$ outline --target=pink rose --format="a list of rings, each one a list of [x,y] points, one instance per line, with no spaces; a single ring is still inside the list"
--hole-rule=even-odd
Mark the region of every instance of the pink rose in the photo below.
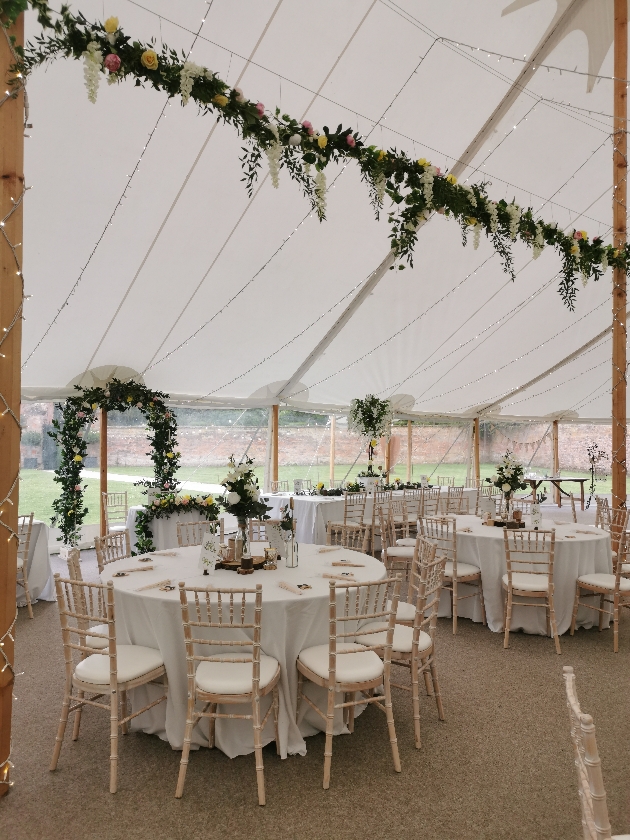
[[[80,492],[82,488],[81,489],[81,485],[76,485],[74,488],[75,492]]]
[[[185,498],[181,500],[181,503],[184,505],[188,504],[188,499]]]
[[[442,173],[441,174],[441,169],[440,167],[436,167],[436,174],[439,178],[440,177]]]
[[[164,488],[166,489],[170,488],[170,481],[169,483],[168,481],[164,483]]]
[[[80,410],[77,414],[77,418],[84,418],[85,416],[85,412],[81,411]]]
[[[574,230],[573,238],[576,240],[580,240],[584,237],[582,237],[582,232],[577,230],[575,232]]]
[[[264,113],[265,109],[264,103],[258,102],[255,107],[255,111],[256,110],[259,117],[262,117]]]
[[[118,71],[121,65],[121,60],[119,56],[115,54],[108,54],[105,58],[103,63],[106,69],[110,71],[110,73],[114,73]]]
[[[306,120],[302,122],[302,127],[306,130],[309,135],[309,136],[313,136],[314,130],[311,122],[307,120]]]
[[[355,147],[356,142],[354,137],[351,135],[347,135],[346,140],[347,144],[352,148]]]
[[[137,408],[140,409],[142,408],[142,403],[140,402],[139,401],[136,405]]]

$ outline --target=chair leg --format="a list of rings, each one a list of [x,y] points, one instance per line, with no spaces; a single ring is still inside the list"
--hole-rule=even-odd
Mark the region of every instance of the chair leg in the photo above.
[[[441,695],[434,656],[434,653],[431,658],[430,665],[431,674],[436,703],[439,719],[443,721],[445,718],[444,710],[442,702]]]
[[[299,723],[299,714],[301,707],[303,688],[303,682],[304,678],[302,673],[298,670],[297,700],[296,705],[296,723]]]
[[[73,729],[72,740],[75,741],[78,739],[81,720],[82,711],[82,707],[79,707],[75,713],[74,724]],[[77,696],[81,699],[85,696],[83,691],[79,691]]]
[[[214,748],[215,744],[216,719],[214,716],[217,711],[217,704],[211,703],[209,709],[211,716],[209,719],[209,749]]]
[[[265,792],[264,767],[263,763],[261,729],[260,702],[259,695],[255,695],[252,704],[253,726],[256,768],[258,795],[258,802],[260,806],[266,805]]]
[[[619,608],[619,594],[616,592],[614,596],[613,605],[613,625],[614,639],[613,650],[616,654],[618,651],[618,630]]]
[[[401,767],[395,729],[391,697],[391,689],[388,668],[384,677],[385,701],[385,709],[394,768],[396,772],[401,772]]]
[[[605,594],[602,593],[600,596],[600,607],[598,627],[599,631],[601,632],[603,628],[604,614],[605,598]]]
[[[556,652],[557,654],[561,654],[561,650],[556,621],[554,604],[553,595],[549,595],[549,606],[552,632],[555,644]]]
[[[117,790],[118,747],[118,732],[119,726],[118,703],[118,695],[112,691],[110,687],[110,793],[114,794]]]
[[[278,722],[279,716],[279,687],[277,683],[273,690],[273,696],[272,700],[273,706],[273,712],[275,733],[276,749],[277,756],[281,754]]]
[[[127,692],[122,690],[121,695],[121,712],[123,719],[127,717]],[[128,722],[125,721],[121,727],[123,736],[128,734]]]
[[[351,735],[354,731],[355,708],[353,705],[348,707],[348,729]],[[354,701],[356,696],[355,692],[350,692],[349,697],[350,701]]]
[[[512,602],[512,591],[510,588],[507,595],[506,610],[505,623],[504,644],[504,648],[509,648],[509,637],[511,620]]]
[[[422,664],[423,670],[423,674],[427,696],[433,696],[433,688],[431,682],[430,675],[428,671],[425,666],[425,662],[423,659]]]
[[[453,628],[453,634],[455,635],[457,632],[457,579],[458,578],[454,577],[452,583],[452,606]]]
[[[424,663],[419,664],[418,660],[412,654],[411,667],[412,699],[415,747],[419,750],[421,747],[420,713],[419,698],[419,667],[422,667]],[[423,671],[426,681],[427,675],[426,671]]]
[[[27,604],[28,613],[30,618],[33,619],[34,618],[31,601],[30,592],[26,570],[23,566],[22,571],[22,577],[19,583],[23,588]]]
[[[326,731],[325,754],[324,771],[323,788],[328,790],[330,782],[333,736],[334,714],[335,696],[334,685],[328,687],[327,711],[326,722]]]
[[[576,583],[576,590],[573,609],[570,633],[573,637],[575,631],[578,611],[579,607],[579,603],[580,589],[579,583]]]
[[[69,687],[66,687],[65,695],[63,700],[61,716],[60,718],[53,755],[49,768],[50,772],[56,770],[59,757],[64,737],[69,714],[70,696],[70,692]]]
[[[480,603],[482,612],[482,622],[485,627],[487,624],[487,618],[485,608],[485,603],[483,593],[482,581],[480,577],[478,586],[479,590]]]
[[[176,790],[175,798],[182,798],[189,757],[192,733],[194,725],[193,714],[194,701],[192,704],[189,699],[187,718],[180,766]],[[214,720],[210,717],[210,721]]]

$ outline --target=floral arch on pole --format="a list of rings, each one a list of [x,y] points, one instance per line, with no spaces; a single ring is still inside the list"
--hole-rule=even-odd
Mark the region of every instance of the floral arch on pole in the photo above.
[[[178,483],[175,477],[181,455],[177,448],[177,422],[175,413],[166,406],[167,394],[149,389],[143,384],[112,379],[105,387],[85,388],[74,386],[79,393],[58,406],[62,413],[62,420],[53,420],[54,431],[48,432],[60,448],[61,458],[54,479],[61,487],[61,494],[53,503],[54,515],[51,523],[59,527],[64,544],[74,546],[78,544],[82,525],[88,512],[84,498],[85,487],[81,476],[87,451],[85,433],[95,420],[98,409],[123,412],[136,407],[145,416],[154,470],[154,480],[140,480],[137,484],[156,491],[156,496],[136,518],[136,542],[138,551],[142,553],[154,550],[153,537],[150,527],[151,520],[174,513],[195,510],[209,520],[217,520],[219,508],[212,496],[200,497],[181,496],[177,493]]]

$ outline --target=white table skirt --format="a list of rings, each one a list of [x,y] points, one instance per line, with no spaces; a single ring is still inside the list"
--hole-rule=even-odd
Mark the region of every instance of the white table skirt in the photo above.
[[[190,586],[254,587],[258,583],[263,584],[262,647],[265,653],[276,658],[281,666],[279,727],[281,755],[307,753],[304,738],[324,729],[325,723],[307,704],[303,704],[303,719],[296,725],[297,675],[295,663],[301,650],[310,646],[328,643],[328,615],[329,581],[320,576],[323,571],[330,573],[339,569],[330,564],[343,558],[365,564],[365,568],[352,568],[357,580],[381,580],[385,575],[385,566],[373,558],[343,549],[321,555],[315,546],[301,545],[299,551],[299,568],[286,570],[283,561],[277,571],[258,571],[244,578],[231,571],[219,570],[211,577],[202,575],[197,568],[199,547],[177,549],[177,556],[153,555],[154,570],[121,578],[111,578],[116,569],[130,567],[130,559],[110,563],[101,577],[102,582],[114,579],[117,639],[119,644],[133,643],[160,650],[164,658],[169,682],[168,700],[133,720],[132,728],[157,735],[170,743],[175,750],[183,747],[187,705],[186,661],[179,592],[163,592],[157,589],[140,592],[134,591],[139,587],[171,576],[175,583],[182,579]],[[216,723],[216,745],[230,757],[252,753],[254,749],[251,721],[218,719]],[[132,705],[144,704],[160,690],[147,685],[131,692]],[[307,694],[325,711],[327,691],[308,683]],[[193,731],[193,745],[207,746],[207,720],[203,720]],[[296,595],[277,586],[279,580],[295,583],[309,583],[313,588]],[[263,733],[263,744],[275,740],[271,716]],[[336,734],[344,731],[340,709],[334,725]],[[248,713],[248,706],[230,706],[230,713]],[[271,695],[263,699],[261,707],[264,716],[271,701]]]
[[[157,550],[161,550],[178,547],[177,534],[177,523],[197,522],[204,518],[197,510],[184,513],[175,513],[166,517],[154,518],[151,522],[149,527],[153,535],[153,542]],[[132,551],[136,551],[136,534],[135,527],[137,511],[144,510],[144,506],[134,506],[129,509],[126,526],[129,531]]]
[[[28,577],[30,594],[32,603],[38,600],[52,601],[56,600],[49,553],[49,529],[44,521],[33,520],[28,560]],[[18,586],[16,592],[18,606],[26,606],[23,588]]]
[[[612,568],[611,542],[608,533],[594,527],[571,523],[558,525],[549,520],[543,520],[543,529],[555,528],[556,534],[554,565],[554,603],[558,633],[562,634],[570,629],[577,576],[592,573],[609,573]],[[474,516],[457,516],[457,539],[458,561],[469,563],[481,569],[483,591],[488,627],[495,632],[501,632],[503,628],[505,595],[502,585],[502,576],[507,572],[502,529],[482,526],[479,518]],[[512,612],[511,629],[515,631],[521,629],[528,633],[547,635],[545,609],[519,606],[515,598]],[[458,601],[458,616],[482,622],[479,597]],[[599,614],[581,606],[577,620],[577,626],[591,627],[598,622]],[[443,590],[440,607],[439,617],[451,616],[450,592]],[[458,592],[461,596],[472,593],[474,588],[459,584]],[[592,532],[592,536],[575,532],[579,530]],[[472,528],[472,533],[461,532],[464,527]]]
[[[344,513],[344,497],[300,496],[288,493],[264,494],[263,499],[270,509],[267,514],[273,519],[278,519],[282,517],[281,509],[289,503],[289,499],[293,496],[294,502],[294,515],[297,522],[296,536],[299,544],[324,544],[326,540],[326,526],[328,521],[343,521]],[[469,503],[469,508],[474,514],[477,492],[475,488],[464,488],[464,497]],[[371,523],[373,510],[373,496],[368,496],[365,511],[365,521]],[[393,491],[393,498],[403,498],[403,491]],[[443,487],[441,493],[446,498],[447,488]]]

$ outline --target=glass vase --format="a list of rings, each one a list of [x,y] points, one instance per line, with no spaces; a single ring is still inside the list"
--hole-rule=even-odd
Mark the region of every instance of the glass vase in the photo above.
[[[512,505],[511,494],[507,494],[505,497],[505,521],[507,522],[512,519]]]
[[[249,548],[249,528],[247,518],[243,518],[239,517],[237,520],[237,526],[238,526],[235,543],[235,561],[241,564],[243,556],[248,557],[250,556]]]
[[[286,542],[286,560],[285,562],[286,568],[296,568],[298,565],[298,544],[293,533]]]

